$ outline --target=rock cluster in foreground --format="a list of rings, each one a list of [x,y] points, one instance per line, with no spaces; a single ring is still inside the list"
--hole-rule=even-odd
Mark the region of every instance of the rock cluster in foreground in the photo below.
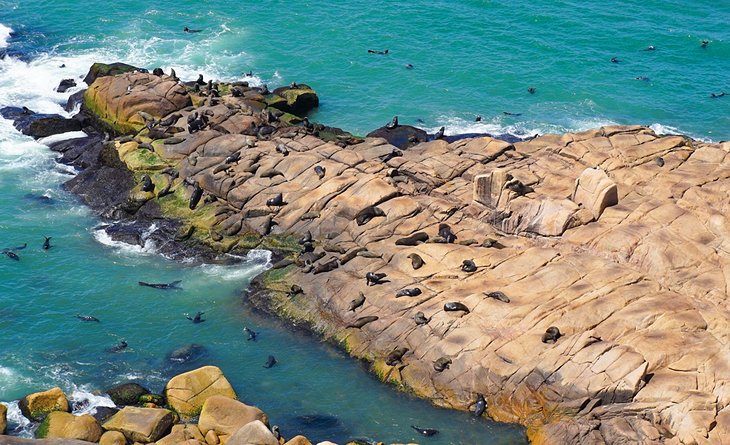
[[[621,443],[720,444],[730,433],[729,351],[728,271],[730,143],[707,144],[679,136],[658,136],[646,127],[605,127],[576,134],[548,135],[513,144],[487,137],[447,142],[435,139],[400,151],[380,137],[361,141],[327,136],[305,123],[292,127],[279,121],[269,108],[257,109],[239,95],[188,92],[192,104],[167,115],[151,106],[161,100],[155,82],[168,82],[164,75],[157,80],[147,77],[145,129],[102,152],[105,167],[131,170],[130,192],[104,212],[111,217],[139,217],[155,209],[179,222],[178,242],[196,241],[225,252],[259,246],[294,252],[259,280],[249,299],[260,307],[309,327],[371,363],[376,374],[442,406],[468,410],[482,393],[494,419],[526,424],[532,443]],[[94,96],[94,107],[119,110],[120,98],[111,94]],[[134,86],[139,75],[116,77]],[[93,171],[72,184],[94,179]]]

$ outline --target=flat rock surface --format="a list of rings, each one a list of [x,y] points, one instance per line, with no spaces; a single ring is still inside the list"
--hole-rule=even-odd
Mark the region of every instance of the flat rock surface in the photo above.
[[[482,393],[494,419],[523,423],[534,443],[622,443],[719,444],[730,433],[729,310],[727,300],[730,271],[730,143],[703,143],[679,136],[658,136],[649,128],[615,126],[575,134],[549,135],[511,144],[488,137],[423,143],[402,151],[402,156],[381,160],[396,148],[375,137],[345,148],[322,140],[303,128],[281,129],[262,140],[253,136],[223,134],[211,129],[175,134],[185,141],[178,145],[152,144],[155,154],[176,165],[180,174],[173,184],[180,199],[188,199],[196,182],[210,198],[193,211],[181,210],[174,216],[184,219],[206,218],[214,242],[231,249],[247,231],[263,233],[261,224],[268,220],[271,234],[313,235],[314,255],[260,280],[268,290],[252,294],[251,301],[285,317],[308,322],[314,330],[343,344],[352,355],[370,361],[381,379],[401,384],[438,405],[468,410]],[[424,231],[430,241],[409,246],[395,242]],[[553,325],[562,333],[555,343],[543,343],[543,334]],[[391,367],[384,360],[397,347],[409,351]],[[382,211],[360,225],[356,217],[374,206]],[[381,284],[366,285],[367,272],[387,274]],[[366,315],[379,317],[358,329],[346,327]],[[433,362],[444,357],[452,360],[449,368],[436,372]],[[469,311],[444,311],[446,302],[461,302]],[[419,287],[421,295],[396,297],[398,290]],[[455,236],[448,244],[439,231],[445,223]],[[348,308],[361,291],[366,303],[353,311]],[[421,311],[430,322],[418,326],[412,317]],[[290,285],[299,285],[305,292],[289,297]],[[328,261],[338,268],[311,273]],[[423,259],[423,266],[414,270],[412,253]],[[225,165],[224,158],[237,152],[240,159]],[[465,260],[472,260],[476,270],[461,270]],[[510,302],[487,296],[499,290]],[[289,149],[286,156],[275,149],[281,143]],[[321,179],[314,166],[326,168]],[[235,111],[218,125],[237,117]],[[280,192],[283,202],[271,205]]]

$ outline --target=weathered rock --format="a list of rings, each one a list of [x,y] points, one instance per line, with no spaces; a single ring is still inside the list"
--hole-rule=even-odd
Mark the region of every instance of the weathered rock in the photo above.
[[[242,427],[234,434],[230,436],[226,443],[228,445],[279,445],[279,442],[267,427],[265,424],[258,420],[255,420]]]
[[[83,80],[87,85],[91,85],[98,77],[111,76],[136,71],[139,69],[135,67],[124,63],[116,62],[111,64],[99,63],[94,63],[90,68],[87,74]]]
[[[108,389],[105,391],[117,406],[136,405],[140,402],[140,397],[150,393],[150,391],[137,383],[131,382],[118,385]]]
[[[218,435],[223,434],[232,435],[243,426],[255,420],[259,420],[268,426],[268,419],[265,413],[259,409],[255,407],[247,405],[239,401],[223,396],[212,396],[207,399],[203,405],[198,423],[200,431],[205,434],[212,430]]]
[[[99,441],[99,445],[126,445],[127,441],[125,437],[121,432],[117,431],[105,431],[102,435]]]
[[[102,425],[105,430],[121,432],[129,441],[145,443],[153,442],[164,436],[170,429],[174,421],[174,415],[170,410],[155,408],[143,408],[127,406],[114,415],[114,416]]]
[[[312,445],[310,441],[305,437],[300,435],[294,437],[285,443],[285,445]]]
[[[311,87],[301,84],[295,88],[287,87],[278,88],[274,90],[274,94],[266,98],[266,102],[268,106],[299,116],[304,116],[319,105],[319,100],[315,91]],[[272,100],[276,96],[284,99],[282,100]]]
[[[12,436],[0,436],[0,445],[94,445],[94,443],[75,439],[29,439]]]
[[[402,149],[424,142],[428,141],[428,135],[424,130],[408,125],[400,125],[395,128],[391,129],[384,126],[368,133],[367,137],[372,138],[383,138],[390,144],[398,148]]]
[[[0,435],[5,434],[5,433],[7,426],[7,407],[4,405],[0,404]]]
[[[95,418],[90,415],[86,414],[78,416],[62,411],[55,411],[48,414],[36,431],[36,437],[43,439],[46,438],[52,439],[53,438],[76,439],[92,442],[98,442],[102,434],[102,430]]]
[[[576,180],[574,192],[572,198],[574,202],[590,210],[595,220],[599,219],[605,208],[618,204],[618,191],[615,182],[610,179],[603,170],[596,168],[589,168],[584,170],[580,177]]]
[[[156,445],[173,445],[190,440],[196,441],[203,444],[205,440],[199,429],[194,424],[181,424],[177,425],[173,425],[171,433],[156,441]]]
[[[69,411],[69,405],[66,396],[58,386],[49,390],[42,392],[29,394],[19,400],[19,407],[23,415],[27,418],[34,421],[40,421],[51,412],[56,411]]]
[[[212,366],[207,366],[172,377],[165,388],[165,396],[171,408],[175,410],[182,419],[191,419],[199,415],[205,401],[210,397],[218,395],[235,399],[236,395],[233,389],[219,368]]]
[[[67,90],[76,86],[77,85],[74,79],[64,79],[60,81],[59,85],[56,89],[57,92],[62,93],[66,92]]]

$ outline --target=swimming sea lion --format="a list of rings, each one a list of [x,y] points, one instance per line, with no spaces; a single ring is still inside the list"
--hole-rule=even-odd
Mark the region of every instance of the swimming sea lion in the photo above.
[[[286,145],[284,144],[278,144],[276,147],[276,151],[280,153],[284,156],[287,156],[289,153],[289,151]]]
[[[186,315],[186,318],[192,321],[196,324],[199,323],[203,322],[206,320],[202,319],[202,315],[205,313],[201,311],[198,311],[194,317],[190,317],[189,315]]]
[[[99,322],[101,321],[97,318],[92,316],[76,314],[75,317],[78,318],[83,321],[90,322]]]
[[[656,50],[656,47],[653,45],[651,45],[643,49],[641,50],[643,51],[652,51]]]
[[[271,427],[271,431],[274,436],[278,442],[280,440],[282,436],[281,435],[280,430],[278,425],[274,425]]]
[[[477,269],[477,267],[473,260],[469,259],[463,261],[461,268],[462,271],[469,273],[475,272]]]
[[[405,296],[409,297],[413,297],[421,295],[422,293],[421,289],[417,287],[413,287],[415,288],[408,288],[400,290],[396,293],[395,297],[397,298]]]
[[[11,250],[4,250],[3,253],[9,258],[13,260],[18,261],[20,260],[20,257],[15,253]]]
[[[557,327],[553,326],[552,326],[547,329],[545,333],[542,337],[542,342],[545,343],[555,343],[562,335]]]
[[[357,214],[355,219],[358,225],[361,226],[368,223],[372,218],[386,216],[385,212],[377,206],[368,206],[362,210]]]
[[[391,122],[386,125],[385,128],[388,129],[392,129],[397,128],[399,124],[398,121],[398,116],[394,116],[391,121]]]
[[[243,332],[247,334],[247,341],[255,341],[256,339],[257,333],[249,328],[247,327],[243,327]]]
[[[386,365],[393,366],[398,363],[402,361],[402,357],[410,350],[407,348],[397,348],[388,355],[385,360]]]
[[[353,311],[353,312],[364,304],[366,298],[362,292],[359,292],[359,296],[351,301],[349,307],[348,306],[348,311]]]
[[[477,394],[477,400],[475,406],[474,417],[481,417],[482,415],[485,411],[487,406],[487,402],[482,394]]]
[[[383,51],[377,50],[368,49],[368,53],[372,54],[385,55],[389,53],[389,50],[387,49]]]
[[[366,275],[366,286],[381,284],[382,280],[387,276],[385,273],[381,273],[367,272]]]
[[[315,165],[314,167],[314,171],[318,176],[320,180],[323,179],[326,173],[326,168],[319,165]]]
[[[189,208],[190,210],[194,210],[198,204],[203,194],[203,190],[198,183],[196,183],[190,198],[189,203]]]
[[[263,366],[263,367],[268,369],[269,368],[273,367],[277,362],[276,358],[272,355],[269,355],[266,362]]]
[[[414,68],[414,67],[411,63],[407,63],[405,66],[406,69],[410,69],[409,70]]]
[[[475,122],[480,122],[482,121],[482,117],[481,115],[477,115],[475,118]]]
[[[435,429],[429,428],[422,428],[417,426],[411,425],[411,429],[412,428],[421,434],[427,437],[429,437],[438,434],[439,431]]]
[[[510,300],[503,292],[499,291],[495,291],[491,292],[485,293],[486,296],[503,302],[506,303],[510,303]]]
[[[415,323],[420,326],[423,325],[427,324],[430,320],[430,318],[426,318],[423,312],[419,311],[414,316]]]
[[[170,283],[149,283],[141,281],[137,282],[141,286],[151,287],[157,289],[182,289],[179,285],[181,282],[181,280],[177,280]]]
[[[446,240],[446,243],[453,243],[457,238],[457,237],[453,232],[448,224],[442,223],[439,226],[439,228],[438,235],[442,237]]]
[[[331,271],[339,267],[339,264],[336,258],[334,258],[329,261],[325,263],[320,264],[314,268],[313,273],[313,274],[317,274]]]
[[[457,302],[448,302],[444,304],[444,311],[463,311],[470,314],[470,310],[463,303]]]
[[[346,326],[346,328],[361,328],[367,324],[377,320],[380,318],[376,316],[364,316],[366,317],[361,317],[359,318],[354,322]]]
[[[50,241],[52,237],[46,237],[44,236],[45,239],[43,243],[42,248],[43,250],[47,250],[51,248],[52,247],[50,243]]]
[[[266,204],[267,207],[281,207],[287,204],[288,203],[284,202],[282,193],[278,193],[275,197],[267,199]]]
[[[412,266],[414,270],[416,270],[422,267],[425,263],[423,259],[417,254],[416,253],[412,253],[407,256],[407,258],[411,259]]]
[[[106,350],[109,352],[114,353],[115,353],[119,352],[126,348],[128,344],[125,340],[121,340],[118,344]]]
[[[202,30],[195,29],[191,29],[186,26],[185,28],[184,26],[184,32],[189,33],[198,33],[202,31]]]
[[[509,116],[521,116],[522,114],[523,113],[518,113],[503,111],[503,114]]]
[[[442,357],[433,362],[433,366],[434,370],[438,372],[442,372],[448,368],[452,362],[451,358],[446,357]]]
[[[726,92],[723,92],[719,93],[711,93],[710,97],[713,98],[720,98],[726,96],[727,94]]]
[[[395,245],[399,245],[412,246],[418,245],[420,243],[428,241],[429,237],[427,233],[423,232],[417,232],[405,238],[401,238],[395,241]]]
[[[616,57],[612,57],[610,61],[612,62],[610,63],[620,63],[620,60]]]
[[[635,80],[646,81],[648,82],[650,79],[648,77],[644,76],[637,76],[635,79]]]
[[[710,42],[707,40],[702,40],[701,43],[701,48],[706,48]]]
[[[536,88],[532,87],[527,87],[529,88],[527,90],[529,94],[535,94],[536,90]]]

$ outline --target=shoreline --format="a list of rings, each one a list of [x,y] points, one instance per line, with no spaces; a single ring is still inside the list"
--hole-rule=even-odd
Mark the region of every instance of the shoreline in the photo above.
[[[670,364],[653,359],[650,351],[617,327],[613,315],[634,304],[647,314],[657,309],[642,307],[642,297],[661,290],[691,308],[688,296],[666,271],[658,276],[651,263],[633,260],[623,247],[613,251],[590,237],[593,232],[609,233],[622,223],[616,212],[632,212],[624,206],[641,201],[626,184],[652,187],[636,179],[661,177],[665,162],[678,170],[698,151],[700,163],[729,150],[724,144],[707,144],[680,137],[658,137],[645,127],[606,127],[578,134],[548,135],[512,144],[490,138],[421,142],[392,157],[395,148],[380,138],[338,147],[291,126],[273,130],[274,142],[258,136],[229,137],[214,128],[192,133],[181,130],[157,143],[121,139],[97,152],[103,169],[136,168],[132,178],[123,178],[132,192],[117,189],[110,215],[136,207],[153,218],[177,216],[186,222],[169,228],[164,235],[210,246],[209,253],[260,246],[279,252],[278,268],[254,279],[250,300],[258,308],[291,321],[313,323],[309,330],[338,345],[353,356],[372,363],[371,370],[382,380],[396,383],[438,405],[467,411],[478,393],[486,396],[491,418],[525,424],[533,444],[595,440],[609,443],[630,437],[618,418],[646,439],[661,438],[668,432],[689,444],[706,410],[693,399],[678,403],[645,394],[663,390],[654,376],[671,371]],[[202,181],[205,194],[216,198],[194,211],[183,210],[192,187],[163,171],[175,162],[181,176]],[[267,208],[271,188],[278,188],[310,205],[297,210],[282,204],[276,213]],[[144,195],[142,172],[147,172],[158,191],[172,185],[174,203],[155,208],[156,196]],[[588,275],[606,287],[599,295],[606,306],[601,309],[592,293],[572,288]],[[687,426],[660,414],[654,422],[651,415],[670,408],[691,410],[693,422]],[[212,130],[231,144],[207,154],[206,141],[189,142]],[[558,321],[562,336],[551,350],[539,341],[543,331]],[[441,302],[463,300],[470,309],[459,316],[438,310]],[[365,287],[365,271],[384,271],[393,283]],[[393,241],[424,231],[431,243],[414,242],[410,248],[393,247]],[[424,297],[408,297],[394,301],[392,294],[413,284],[425,288]],[[353,313],[377,313],[379,318],[357,330],[345,326],[355,320]],[[564,314],[572,311],[590,319],[594,310],[608,314],[594,325],[582,319],[566,321]],[[301,248],[296,240],[308,230],[315,237],[311,251],[295,255]],[[430,311],[427,325],[414,328],[412,316],[417,307]],[[359,291],[367,292],[367,305],[354,312],[346,307]],[[575,376],[594,370],[567,386],[557,371],[573,366]],[[310,170],[318,161],[335,176],[322,183]],[[385,364],[386,355],[405,342],[410,348],[390,366]],[[412,268],[404,254],[417,252],[426,259],[423,270]],[[241,158],[228,168],[215,171],[225,157],[243,147]],[[107,185],[81,178],[74,183],[102,193]],[[450,369],[436,371],[430,364],[441,357],[451,360]],[[485,345],[474,346],[461,332],[472,339],[485,333],[489,338]],[[474,260],[477,273],[460,270],[466,258]],[[213,103],[189,109],[211,110],[214,121],[220,114]],[[576,306],[562,301],[555,289],[570,293]],[[686,314],[669,311],[667,317],[686,324]],[[441,224],[447,224],[459,242],[442,235]],[[694,333],[711,329],[693,318]],[[266,228],[258,237],[243,230],[244,223],[252,230]],[[484,295],[500,290],[508,302]],[[292,285],[300,286],[304,292],[288,297]],[[705,306],[688,310],[707,318]],[[236,111],[215,125],[230,125]],[[540,309],[540,305],[564,313],[560,317]],[[583,196],[575,190],[578,177],[584,183]],[[73,192],[88,196],[95,192],[72,187]],[[354,221],[366,211],[371,212],[367,222]],[[715,296],[702,305],[722,306]],[[140,151],[156,154],[140,163]],[[289,148],[285,156],[277,149],[280,143]],[[321,273],[311,274],[306,270],[322,266]],[[273,170],[265,180],[259,169]],[[184,139],[171,145],[163,141],[172,138]],[[720,430],[708,427],[705,438]],[[534,305],[526,296],[544,300]],[[672,354],[671,343],[660,344]],[[457,338],[440,343],[448,334]],[[635,296],[624,299],[617,291]],[[577,278],[563,282],[578,270]],[[537,354],[536,361],[524,355]]]

